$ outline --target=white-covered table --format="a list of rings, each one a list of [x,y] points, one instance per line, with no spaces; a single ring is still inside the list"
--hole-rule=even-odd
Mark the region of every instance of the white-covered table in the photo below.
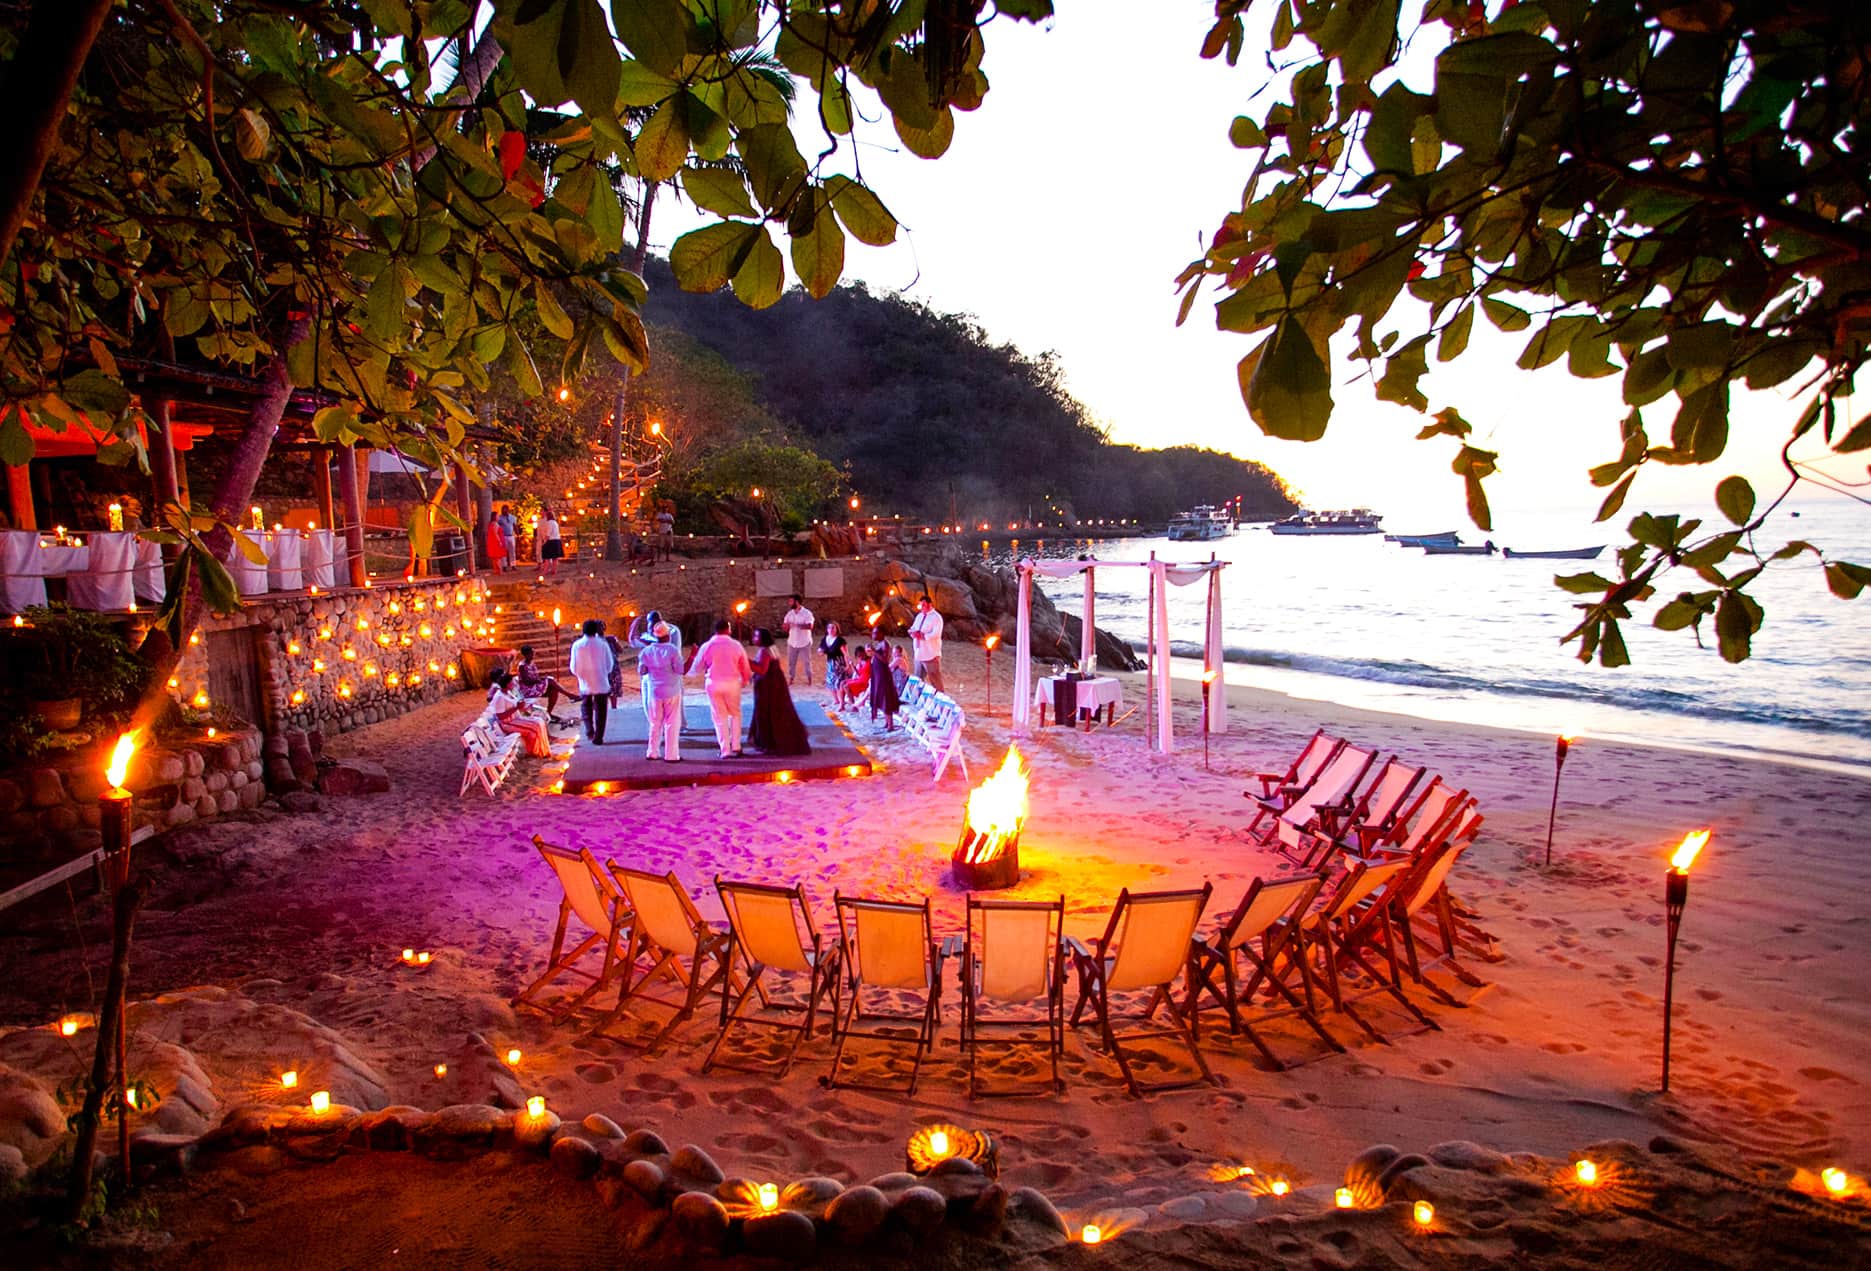
[[[263,546],[267,556],[267,573],[270,589],[278,591],[297,591],[305,585],[302,580],[302,555],[305,543],[298,529],[283,529],[265,533]]]
[[[1114,723],[1116,708],[1123,703],[1122,683],[1114,677],[1100,676],[1076,681],[1078,714],[1090,721],[1100,709],[1105,710],[1107,727]],[[1042,726],[1044,726],[1045,713],[1055,703],[1055,686],[1065,677],[1044,677],[1036,683],[1033,702],[1040,709]]]
[[[137,547],[136,536],[129,532],[91,532],[85,548],[42,548],[46,552],[83,553],[82,566],[74,559],[65,571],[68,602],[72,607],[101,612],[114,612],[129,610],[135,602],[134,580]]]
[[[145,538],[138,538],[136,546],[137,565],[134,577],[134,588],[137,601],[152,604],[159,604],[165,599],[166,591],[165,565],[160,544]]]
[[[249,530],[238,530],[237,535],[257,547],[262,560],[256,565],[238,543],[230,545],[226,564],[240,595],[244,597],[262,595],[268,591],[268,570],[264,560],[266,550],[264,532]]]
[[[0,533],[0,597],[7,613],[18,614],[31,607],[47,604],[44,563],[38,533],[27,530],[7,530]]]
[[[329,589],[337,585],[336,578],[345,555],[338,545],[334,531],[327,529],[314,529],[305,533],[301,567],[301,583],[307,587],[319,587]]]

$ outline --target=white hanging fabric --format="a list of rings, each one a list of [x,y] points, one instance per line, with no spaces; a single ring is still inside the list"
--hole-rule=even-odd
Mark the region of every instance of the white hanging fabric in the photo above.
[[[1089,674],[1096,674],[1095,601],[1095,570],[1089,566],[1083,570],[1083,599],[1080,662],[1082,670]]]
[[[1030,723],[1032,703],[1031,658],[1031,594],[1033,568],[1030,562],[1021,562],[1015,566],[1018,582],[1017,625],[1012,714],[1012,725],[1015,733],[1024,734]]]
[[[1225,646],[1223,640],[1222,604],[1220,587],[1222,572],[1218,567],[1209,573],[1208,622],[1204,638],[1204,671],[1214,675],[1208,717],[1208,728],[1212,735],[1227,732],[1227,696],[1224,672],[1225,660]]]
[[[1153,663],[1156,669],[1153,685],[1156,697],[1157,750],[1164,755],[1173,753],[1174,745],[1171,712],[1171,671],[1166,582],[1170,571],[1166,562],[1153,560],[1149,566],[1156,581],[1154,600],[1150,617],[1152,627]]]

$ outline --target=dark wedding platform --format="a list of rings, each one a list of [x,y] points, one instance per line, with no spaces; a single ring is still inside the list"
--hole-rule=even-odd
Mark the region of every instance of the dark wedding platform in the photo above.
[[[568,794],[705,785],[737,784],[868,776],[872,771],[869,757],[817,702],[795,701],[796,709],[807,731],[812,753],[800,756],[760,756],[749,753],[739,759],[720,759],[707,702],[692,694],[685,700],[681,736],[681,762],[646,759],[647,721],[640,702],[629,700],[608,715],[604,746],[592,746],[581,734],[563,775],[563,792]],[[741,734],[744,739],[752,711],[752,693],[743,695]]]

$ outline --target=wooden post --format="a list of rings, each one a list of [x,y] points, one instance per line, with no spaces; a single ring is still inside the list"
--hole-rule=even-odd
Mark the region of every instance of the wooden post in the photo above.
[[[180,500],[172,426],[172,402],[164,396],[151,399],[148,415],[148,451],[157,515],[145,519],[147,524],[159,528],[164,525],[163,509],[170,505],[180,505]],[[179,543],[165,546],[164,557],[172,560],[181,552]]]
[[[38,529],[29,463],[21,465],[7,465],[8,487],[13,528],[23,530],[33,530]]]
[[[349,585],[361,589],[367,580],[364,556],[364,508],[357,470],[356,450],[348,446],[340,446],[337,453],[339,493],[344,507],[344,534],[349,567]]]
[[[467,549],[455,563],[455,567],[473,572],[475,568],[475,520],[470,479],[465,464],[458,461],[454,466],[454,492],[456,513],[464,525],[464,542]]]
[[[103,1097],[108,1086],[126,994],[130,942],[135,914],[144,894],[141,880],[118,886],[115,896],[112,953],[104,999],[98,1023],[96,1047],[90,1079],[77,1120],[68,1197],[69,1216],[75,1220],[88,1203],[92,1180],[92,1160],[101,1118]],[[128,1179],[128,1161],[121,1161],[120,1166]]]
[[[339,525],[334,507],[331,474],[330,470],[331,452],[329,448],[317,447],[312,450],[312,471],[314,492],[320,527],[333,530]]]

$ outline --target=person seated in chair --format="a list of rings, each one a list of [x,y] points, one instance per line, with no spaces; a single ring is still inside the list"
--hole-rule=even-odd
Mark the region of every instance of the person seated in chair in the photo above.
[[[503,732],[519,735],[529,755],[541,758],[551,757],[550,741],[545,721],[532,713],[520,695],[511,672],[496,669],[493,673],[489,700],[496,722]]]
[[[577,701],[578,695],[567,690],[554,678],[537,669],[534,646],[524,645],[520,649],[520,657],[514,676],[518,696],[526,703],[545,697],[545,710],[551,723],[562,728],[572,722],[555,716],[556,706],[560,698]]]

